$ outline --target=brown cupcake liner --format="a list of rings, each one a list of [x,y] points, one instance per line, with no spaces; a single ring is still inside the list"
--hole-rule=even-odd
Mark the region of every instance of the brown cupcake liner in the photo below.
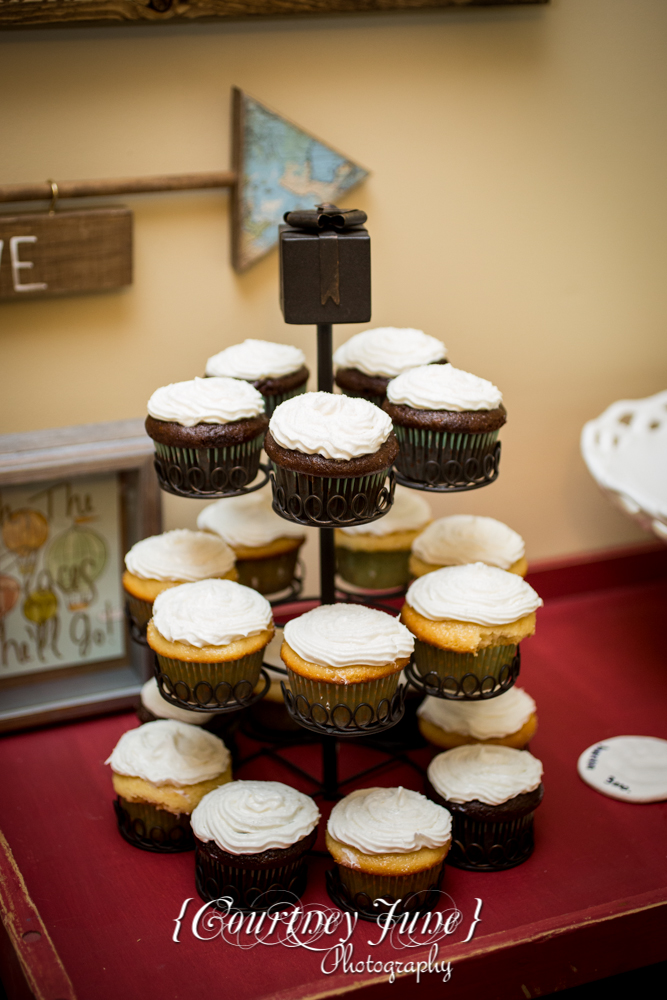
[[[394,430],[400,445],[400,451],[395,463],[396,470],[407,479],[427,485],[455,489],[484,485],[493,481],[497,478],[500,455],[500,445],[498,441],[498,430],[474,433],[436,431],[394,424]]]
[[[222,448],[201,449],[178,447],[154,441],[155,453],[155,468],[162,488],[180,495],[205,497],[211,495],[217,496],[235,492],[249,486],[257,476],[264,437],[264,432],[247,441]]]
[[[339,864],[327,873],[327,890],[333,901],[345,909],[358,912],[362,919],[374,920],[380,915],[389,911],[396,901],[401,900],[393,914],[398,917],[405,913],[425,912],[434,908],[440,897],[439,889],[443,878],[445,864],[444,860],[434,866],[422,871],[400,876],[376,875],[348,868]]]
[[[344,526],[370,522],[385,514],[393,504],[394,482],[390,467],[369,475],[343,478],[323,477],[297,472],[278,465],[272,460],[273,507],[280,515],[298,523],[323,527]]]
[[[512,868],[526,861],[533,852],[534,844],[533,813],[505,822],[492,822],[469,818],[459,811],[452,814],[452,846],[446,861],[453,866],[463,869],[477,871],[497,871]]]
[[[156,676],[161,693],[168,695],[168,700],[175,700],[184,707],[212,711],[223,708],[230,702],[247,700],[251,697],[259,679],[264,653],[263,648],[238,659],[211,663],[175,660],[156,653]]]
[[[298,546],[291,551],[260,559],[241,559],[236,562],[239,583],[255,590],[262,594],[275,594],[291,586],[294,581],[300,546]]]
[[[439,648],[416,637],[413,658],[414,670],[427,689],[427,693],[448,697],[481,697],[501,693],[511,687],[519,673],[516,663],[518,645],[493,646],[480,650],[476,656],[471,653],[461,653]]]
[[[406,587],[410,577],[408,565],[411,551],[368,551],[348,549],[342,546],[335,546],[337,572],[343,580],[357,587],[380,590]]]
[[[392,702],[397,690],[401,671],[363,683],[342,684],[313,680],[288,669],[288,683],[295,700],[296,713],[322,725],[333,725],[338,728],[354,730],[386,721],[392,715]]]
[[[141,849],[158,853],[173,853],[192,850],[195,845],[188,814],[174,814],[146,802],[132,802],[118,796],[114,804],[119,831],[127,842]]]

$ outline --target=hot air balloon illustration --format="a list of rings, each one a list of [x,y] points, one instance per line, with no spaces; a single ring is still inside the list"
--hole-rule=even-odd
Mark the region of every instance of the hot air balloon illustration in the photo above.
[[[38,576],[35,589],[28,594],[23,604],[23,614],[34,627],[28,629],[35,642],[40,660],[43,659],[43,651],[50,642],[53,652],[60,656],[56,643],[59,625],[57,616],[58,598],[52,589],[52,581],[48,571],[42,571]]]
[[[0,621],[5,615],[9,613],[16,604],[20,594],[21,588],[19,582],[12,576],[5,574],[0,574]]]
[[[95,598],[97,593],[94,582],[101,574],[106,564],[107,556],[106,544],[101,536],[83,523],[83,519],[78,519],[73,525],[51,542],[46,557],[46,565],[57,587],[65,594],[70,611],[84,610]]]
[[[25,578],[29,578],[34,571],[38,551],[44,544],[48,537],[49,529],[47,520],[41,512],[28,508],[21,508],[7,515],[2,523],[2,536],[7,549],[16,554],[20,572]]]

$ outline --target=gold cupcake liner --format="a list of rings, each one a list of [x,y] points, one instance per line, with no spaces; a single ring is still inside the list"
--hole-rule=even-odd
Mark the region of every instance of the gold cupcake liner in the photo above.
[[[299,546],[291,551],[260,559],[241,559],[236,562],[239,583],[255,590],[262,594],[275,594],[291,586],[294,579],[299,552]]]
[[[517,652],[518,645],[505,645],[493,646],[480,650],[477,655],[470,653],[460,653],[436,647],[417,638],[415,641],[414,662],[418,674],[424,677],[432,672],[442,679],[451,678],[456,682],[461,682],[470,675],[479,681],[489,677],[498,682],[511,664]]]
[[[360,588],[382,590],[403,587],[409,582],[409,550],[400,551],[374,551],[352,550],[338,545],[335,550],[337,571],[342,579]]]
[[[234,699],[245,699],[250,697],[259,679],[264,653],[263,648],[238,659],[211,663],[175,660],[156,654],[159,667],[158,686],[184,705],[214,710]]]
[[[352,900],[361,895],[367,898],[371,905],[377,899],[388,899],[395,901],[420,892],[426,895],[430,890],[438,888],[442,880],[445,864],[444,860],[432,867],[418,872],[397,876],[372,874],[337,864],[338,877],[348,897]]]
[[[397,690],[401,672],[397,671],[392,674],[366,682],[346,684],[318,681],[305,677],[287,668],[288,682],[295,699],[295,707],[298,713],[321,725],[332,724],[340,728],[357,728],[387,719],[391,712],[391,702]]]
[[[141,632],[145,632],[148,622],[152,616],[153,602],[146,601],[135,597],[125,590],[125,598],[128,611],[134,623]]]

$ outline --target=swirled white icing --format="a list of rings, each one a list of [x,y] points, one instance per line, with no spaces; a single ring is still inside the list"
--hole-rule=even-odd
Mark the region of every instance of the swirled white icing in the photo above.
[[[354,335],[335,351],[333,358],[335,363],[340,367],[353,368],[371,376],[394,377],[411,368],[436,362],[446,358],[447,350],[444,343],[418,329],[389,327],[369,330]]]
[[[212,779],[225,771],[230,764],[230,754],[221,739],[206,731],[180,721],[165,719],[148,723],[123,734],[107,761],[116,774],[141,778],[157,786],[170,785],[182,786]]]
[[[384,536],[395,532],[419,530],[431,519],[431,510],[426,500],[414,491],[399,485],[395,491],[394,502],[388,513],[374,521],[366,524],[342,528],[342,532],[347,535],[363,535]]]
[[[200,648],[206,646],[223,646],[240,639],[258,634],[272,626],[272,615],[270,603],[255,590],[229,580],[208,580],[185,584],[167,590],[158,595],[153,606],[153,623],[160,634],[168,641],[186,643]]]
[[[525,543],[519,534],[498,520],[488,517],[461,514],[441,518],[431,523],[413,542],[412,551],[419,558],[428,563],[443,566],[482,562],[506,570],[525,555]]]
[[[284,630],[285,641],[303,659],[311,663],[334,668],[343,668],[356,665],[382,666],[410,656],[414,648],[414,638],[405,626],[396,618],[381,611],[349,603],[322,605],[286,623]]]
[[[149,415],[158,420],[177,423],[183,426],[191,427],[200,424],[223,424],[253,417],[264,412],[264,398],[249,382],[230,378],[195,378],[191,380],[166,385],[156,390],[149,399],[147,406]]]
[[[448,811],[419,793],[402,787],[394,788],[371,787],[354,790],[334,806],[327,825],[328,834],[341,844],[353,847],[365,854],[406,853],[426,848],[436,848],[444,846],[451,837],[451,817]]]
[[[489,381],[449,365],[427,365],[411,369],[392,380],[387,386],[387,398],[391,403],[406,405],[416,409],[456,411],[475,411],[496,409],[502,402],[502,393]]]
[[[197,526],[219,535],[228,545],[237,546],[257,547],[267,545],[279,538],[305,538],[305,529],[296,523],[285,520],[272,510],[270,494],[263,490],[248,495],[219,500],[203,508],[197,518]]]
[[[193,812],[191,818],[192,829],[196,837],[203,842],[213,841],[221,850],[238,855],[259,853],[268,850],[289,848],[312,832],[319,820],[320,813],[312,798],[281,782],[249,780],[231,782],[216,789],[204,796]]]
[[[324,392],[313,392],[300,395],[287,400],[277,407],[270,420],[269,428],[274,439],[282,447],[308,454],[319,454],[326,458],[337,460],[347,460],[378,451],[392,432],[392,422],[385,412],[365,399]]]
[[[415,580],[408,589],[406,596],[407,603],[424,617],[435,621],[450,620],[468,622],[486,626],[509,624],[535,611],[543,602],[531,586],[516,574],[478,562],[473,564],[447,567],[433,571]]]
[[[225,575],[233,568],[235,560],[234,553],[222,539],[203,531],[192,531],[188,529],[176,529],[159,535],[151,536],[136,543],[125,556],[125,565],[128,571],[139,578],[167,581],[177,580],[191,582]]]
[[[535,702],[525,691],[515,686],[496,698],[473,701],[458,701],[427,696],[416,711],[418,715],[448,733],[455,733],[483,740],[506,737],[519,731],[536,710]]]
[[[153,677],[142,686],[140,694],[142,706],[160,719],[171,719],[197,726],[204,725],[214,717],[214,713],[209,713],[186,710],[172,704],[162,697],[159,691],[156,678]]]
[[[305,353],[297,347],[256,339],[247,339],[241,343],[235,344],[211,357],[207,360],[205,371],[207,376],[225,376],[252,381],[263,378],[277,378],[293,373],[305,364]]]
[[[535,790],[540,784],[543,771],[542,763],[527,751],[489,744],[467,744],[439,754],[430,763],[427,773],[432,786],[444,799],[457,803],[463,803],[476,800],[489,805],[499,805],[521,794]]]

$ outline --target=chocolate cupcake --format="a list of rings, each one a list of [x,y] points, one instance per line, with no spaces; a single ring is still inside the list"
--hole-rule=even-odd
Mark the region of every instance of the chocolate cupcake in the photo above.
[[[373,788],[356,789],[334,806],[327,825],[326,845],[337,866],[336,877],[329,880],[330,894],[349,909],[374,919],[400,900],[396,914],[431,909],[437,903],[447,854],[450,848],[452,824],[450,814],[418,792],[403,788]]]
[[[264,650],[272,638],[274,630],[270,605],[263,596],[251,589],[228,580],[206,580],[197,583],[185,584],[163,592],[155,600],[153,617],[147,627],[147,642],[157,655],[156,675],[162,696],[183,708],[206,711],[217,711],[243,707],[251,697],[260,675]]]
[[[174,720],[157,720],[124,733],[106,763],[111,764],[113,785],[117,797],[115,808],[120,834],[134,846],[151,851],[167,853],[192,849],[194,845],[190,824],[190,814],[204,796],[215,788],[231,780],[231,757],[222,740],[200,728]]]
[[[393,482],[389,474],[399,448],[387,415],[367,401],[316,391],[282,403],[273,413],[265,441],[265,449],[272,463],[273,507],[283,517],[302,524],[320,526],[341,526],[370,522],[386,513],[393,500]]]
[[[305,354],[297,347],[261,340],[247,339],[241,343],[234,345],[207,359],[205,376],[230,377],[250,382],[264,397],[266,414],[270,417],[277,405],[294,396],[305,392],[309,371],[305,364]]]
[[[361,591],[373,590],[377,591],[404,588],[410,579],[408,566],[411,546],[432,516],[430,508],[424,497],[413,491],[400,486],[396,488],[393,506],[385,516],[368,524],[352,526],[335,530],[335,546],[337,571],[342,581]]]
[[[453,515],[435,520],[414,539],[409,564],[410,573],[415,578],[447,566],[481,562],[525,577],[528,567],[525,557],[525,543],[521,536],[503,523],[492,518],[472,515]]]
[[[443,343],[420,330],[408,328],[378,328],[356,334],[346,341],[334,354],[333,359],[338,368],[335,378],[336,383],[347,396],[364,398],[381,407],[386,397],[387,385],[391,379],[412,368],[433,363],[447,364],[447,349]]]
[[[203,508],[196,519],[198,527],[208,532],[214,532],[229,545],[235,555],[239,582],[264,594],[275,594],[293,585],[300,548],[306,539],[305,529],[278,516],[272,508],[270,492],[263,490],[244,496],[220,500]]]
[[[232,494],[250,485],[257,475],[263,439],[268,423],[264,410],[264,397],[251,385],[244,381],[228,378],[196,378],[189,381],[171,384],[156,390],[148,401],[147,433],[155,442],[155,464],[161,488],[176,495],[202,497]]]
[[[476,871],[497,871],[514,867],[527,860],[534,848],[533,815],[543,796],[541,780],[543,770],[541,762],[528,752],[501,746],[474,744],[455,748],[435,757],[430,764],[427,772],[431,797],[452,813],[452,846],[446,861],[456,867]]]
[[[314,845],[320,816],[318,808],[310,797],[281,782],[251,780],[233,782],[203,798],[192,815],[192,827],[197,841],[196,864],[196,889],[203,900],[212,902],[231,897],[234,910],[261,910],[291,903],[304,892],[307,880],[306,854]]]
[[[387,398],[382,407],[392,419],[401,448],[395,467],[405,479],[418,484],[452,490],[470,489],[485,485],[497,478],[500,453],[498,432],[507,420],[500,392],[492,383],[450,366],[427,365],[410,370],[392,380],[387,387]]]
[[[537,730],[536,702],[522,689],[515,686],[495,698],[476,701],[460,701],[427,696],[417,710],[419,730],[427,741],[438,748],[447,750],[459,746],[476,743],[506,746],[516,749],[525,749]]]
[[[159,535],[151,536],[135,543],[125,556],[125,570],[122,581],[129,613],[136,628],[143,634],[152,613],[153,603],[158,594],[180,584],[209,578],[238,579],[234,553],[223,540],[202,531],[193,531],[186,529],[176,529]]]
[[[518,643],[535,632],[535,611],[543,603],[534,590],[520,576],[480,563],[448,567],[423,575],[409,587],[400,618],[415,636],[414,671],[427,694],[448,698],[480,698],[497,696],[512,685],[519,673]]]

